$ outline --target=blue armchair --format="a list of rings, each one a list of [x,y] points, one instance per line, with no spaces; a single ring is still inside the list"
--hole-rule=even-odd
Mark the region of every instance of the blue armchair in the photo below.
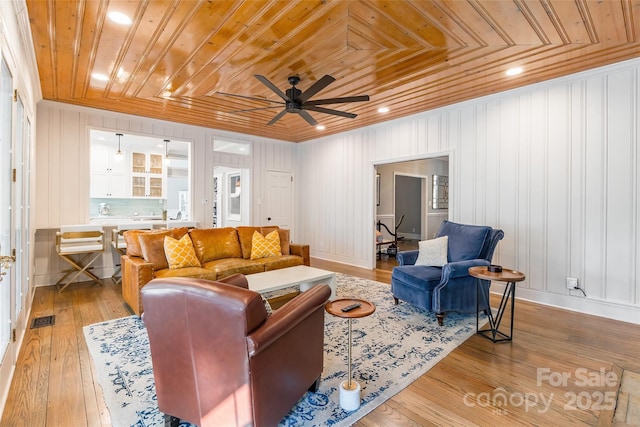
[[[496,245],[504,236],[504,231],[487,226],[465,225],[444,220],[436,237],[448,236],[447,263],[441,267],[414,265],[418,257],[419,250],[399,252],[396,257],[399,265],[392,270],[391,288],[395,304],[402,300],[425,310],[435,312],[439,325],[443,325],[445,312],[476,313],[476,279],[468,274],[469,267],[490,265]],[[486,294],[486,298],[480,298],[479,310],[484,311],[488,309],[490,281],[481,280],[481,292]]]

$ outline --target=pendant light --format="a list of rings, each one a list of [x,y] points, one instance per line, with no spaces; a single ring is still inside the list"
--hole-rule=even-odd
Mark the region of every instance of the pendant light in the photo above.
[[[122,160],[123,156],[123,152],[121,150],[121,137],[124,135],[120,133],[116,133],[116,136],[118,136],[118,149],[116,153],[115,154],[116,160]]]
[[[166,139],[164,140],[165,144],[165,151],[164,162],[167,166],[168,165],[170,164],[170,160],[168,156],[168,145],[170,141],[171,140]]]

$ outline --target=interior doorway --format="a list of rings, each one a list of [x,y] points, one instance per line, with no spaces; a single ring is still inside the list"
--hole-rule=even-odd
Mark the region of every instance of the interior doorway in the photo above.
[[[212,223],[212,227],[235,227],[241,225],[250,225],[251,221],[250,190],[250,169],[246,168],[241,168],[218,166],[213,168]]]
[[[377,269],[390,270],[397,265],[395,252],[418,249],[418,241],[433,238],[443,220],[448,219],[448,208],[439,208],[446,205],[433,203],[434,192],[432,182],[433,177],[449,177],[449,156],[442,156],[381,164],[375,165],[376,181],[376,214],[375,218],[376,230],[375,256]],[[380,240],[384,242],[394,241],[395,245],[379,244]]]

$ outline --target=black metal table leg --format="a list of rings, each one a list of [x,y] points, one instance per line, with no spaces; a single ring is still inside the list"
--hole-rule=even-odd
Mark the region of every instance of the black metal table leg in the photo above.
[[[513,336],[513,329],[515,302],[515,282],[506,282],[505,290],[502,296],[501,301],[495,316],[494,315],[490,305],[490,301],[486,301],[488,307],[487,311],[489,323],[489,327],[484,329],[479,329],[479,304],[481,283],[481,279],[477,279],[476,312],[476,325],[477,333],[486,338],[494,342],[511,341]],[[509,336],[499,330],[503,317],[505,311],[510,300],[511,304],[510,325],[510,331]]]

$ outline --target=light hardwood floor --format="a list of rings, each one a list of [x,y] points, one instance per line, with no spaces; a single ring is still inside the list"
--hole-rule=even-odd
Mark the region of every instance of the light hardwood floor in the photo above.
[[[605,405],[607,393],[617,393],[618,381],[609,387],[601,376],[601,371],[620,379],[623,369],[640,373],[640,326],[547,307],[523,301],[516,301],[514,342],[495,344],[475,334],[419,379],[358,422],[356,426],[416,426],[449,425],[511,426],[520,425],[557,426],[610,426],[614,409],[599,409],[597,404]],[[103,289],[82,284],[61,294],[56,293],[55,287],[37,288],[31,318],[55,314],[55,326],[27,330],[5,410],[0,422],[1,426],[55,427],[110,426],[110,418],[99,387],[94,380],[94,371],[82,332],[82,326],[101,321],[131,315],[120,295],[121,287],[106,280]],[[312,259],[313,266],[389,283],[390,271],[361,269]],[[505,407],[490,403],[501,395],[510,398]],[[563,374],[568,375],[567,381],[556,385],[553,381]],[[543,405],[541,398],[551,402],[548,408]],[[538,378],[544,371],[549,376]],[[578,409],[569,407],[572,402]]]

